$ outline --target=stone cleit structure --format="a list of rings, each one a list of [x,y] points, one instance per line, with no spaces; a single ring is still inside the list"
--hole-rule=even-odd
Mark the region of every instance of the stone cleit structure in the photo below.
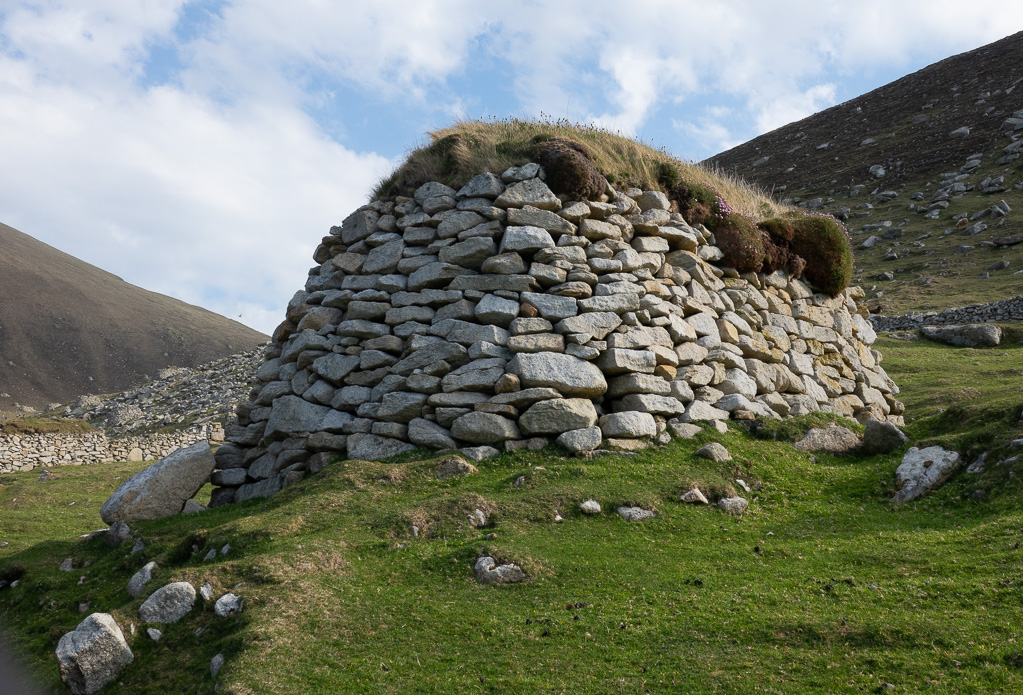
[[[458,190],[437,182],[422,184],[412,196],[371,202],[352,214],[319,244],[305,289],[294,296],[258,371],[258,383],[226,429],[227,443],[217,451],[212,505],[270,495],[341,455],[351,459],[383,459],[421,446],[433,449],[514,448],[551,442],[580,455],[599,449],[632,450],[667,440],[685,424],[786,417],[816,411],[902,423],[898,389],[881,366],[860,288],[849,288],[834,297],[819,293],[786,271],[742,274],[718,264],[723,254],[703,225],[689,226],[661,191],[607,189],[597,202],[562,200],[546,185],[544,169],[533,163],[475,176]]]

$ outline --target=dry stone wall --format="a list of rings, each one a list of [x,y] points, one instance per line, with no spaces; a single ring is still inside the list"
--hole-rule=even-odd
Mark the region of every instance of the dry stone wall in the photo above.
[[[479,453],[478,447],[513,448],[554,443],[579,454],[601,448],[633,449],[668,439],[686,423],[790,416],[816,411],[902,422],[897,388],[880,365],[881,355],[870,348],[876,334],[857,303],[864,293],[854,287],[833,298],[819,293],[784,272],[742,275],[715,264],[723,257],[706,228],[689,226],[659,191],[609,191],[602,202],[560,200],[547,186],[540,166],[529,164],[498,174],[481,173],[457,191],[439,183],[424,184],[413,195],[364,205],[321,241],[305,289],[295,295],[258,372],[259,383],[226,431],[227,444],[218,450],[213,505],[272,494],[341,454],[353,459],[383,459],[419,446]]]
[[[0,434],[0,473],[27,471],[39,467],[47,468],[64,465],[86,465],[116,461],[141,461],[158,459],[168,455],[179,448],[189,446],[199,441],[206,441],[212,444],[223,442],[224,431],[219,423],[211,423],[179,432],[112,438],[100,431],[80,434]]]
[[[872,324],[876,331],[912,330],[924,326],[949,325],[994,322],[1014,322],[1023,321],[1023,295],[984,304],[979,304],[947,309],[940,312],[911,312],[905,315],[888,317],[875,315],[870,316]]]

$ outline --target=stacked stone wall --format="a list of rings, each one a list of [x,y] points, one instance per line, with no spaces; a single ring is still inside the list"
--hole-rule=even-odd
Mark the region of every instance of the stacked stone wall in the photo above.
[[[1023,321],[1023,297],[1018,296],[984,304],[978,304],[947,309],[940,312],[912,312],[904,315],[891,317],[872,315],[870,319],[876,331],[896,331],[911,330],[924,326]]]
[[[897,387],[882,369],[859,287],[830,298],[784,272],[743,275],[715,264],[723,257],[707,229],[688,225],[661,192],[610,189],[601,201],[563,201],[547,187],[541,167],[531,163],[502,173],[480,173],[458,191],[439,183],[424,184],[413,195],[364,205],[321,241],[305,289],[295,295],[258,372],[258,384],[226,430],[227,444],[218,450],[213,505],[272,494],[339,455],[354,459],[384,459],[419,446],[480,454],[480,447],[513,448],[554,443],[581,455],[599,448],[634,449],[665,441],[691,423],[782,417],[818,411],[901,422]]]
[[[142,461],[162,458],[177,449],[202,441],[217,444],[223,442],[224,430],[217,422],[173,433],[165,433],[113,438],[100,431],[78,434],[0,434],[0,473],[27,471],[39,467],[47,468],[65,465],[87,465],[117,461]]]

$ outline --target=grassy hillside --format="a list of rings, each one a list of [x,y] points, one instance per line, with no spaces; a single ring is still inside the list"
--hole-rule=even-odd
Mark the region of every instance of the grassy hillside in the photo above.
[[[970,193],[952,201],[940,220],[928,220],[906,209],[913,191],[921,191],[929,195],[935,186],[920,182],[889,204],[876,205],[870,216],[850,222],[857,268],[862,271],[856,279],[868,292],[868,305],[882,306],[887,316],[913,311],[937,310],[974,303],[985,303],[1023,294],[1023,261],[1023,244],[999,247],[990,244],[995,240],[1023,235],[1023,189],[1010,190],[996,194]],[[964,212],[972,215],[1000,201],[1005,200],[1014,210],[999,227],[985,219],[988,229],[976,235],[965,235],[961,229],[945,235],[945,229],[955,229],[950,217]],[[890,220],[899,236],[886,239],[883,231],[863,231],[863,225]],[[882,237],[872,249],[863,249],[858,247],[871,235]],[[988,267],[999,261],[1007,261],[1009,265],[1003,269],[987,271]],[[955,250],[964,245],[973,249],[964,253]],[[892,272],[894,280],[882,278],[882,273]],[[885,259],[891,251],[897,254],[898,259]],[[990,277],[980,278],[986,271]]]
[[[208,660],[221,651],[227,660],[219,679],[221,693],[448,692],[772,692],[776,693],[883,692],[889,683],[899,692],[1012,693],[1023,688],[1023,651],[1016,633],[1023,616],[1018,570],[1023,518],[1014,466],[990,465],[983,475],[961,473],[932,497],[899,508],[888,502],[899,455],[842,458],[798,452],[787,441],[713,432],[636,455],[583,460],[563,457],[557,450],[508,454],[483,463],[475,476],[440,482],[434,476],[435,458],[392,463],[340,462],[269,500],[222,507],[198,515],[136,525],[147,548],[135,555],[76,537],[98,526],[98,506],[139,463],[62,469],[45,483],[34,473],[0,477],[0,569],[9,576],[24,570],[21,587],[0,591],[0,622],[46,685],[57,688],[55,642],[82,619],[78,604],[112,613],[124,629],[135,622],[137,634],[128,637],[137,659],[106,693],[213,692]],[[1023,351],[1015,333],[1006,345],[988,350],[956,350],[926,342],[880,341],[890,374],[903,388],[909,434],[916,443],[940,442],[968,449],[996,447],[991,462],[1023,429],[1018,423],[1023,397],[1005,386],[1017,375]],[[201,605],[153,643],[137,623],[138,600],[124,590],[132,573],[151,559],[161,567],[149,589],[173,580],[212,583],[215,597],[232,588],[246,601],[244,614],[223,620]],[[712,508],[681,505],[677,497],[695,483],[712,497],[737,491],[739,477],[752,486],[750,511],[739,520]],[[481,552],[521,564],[532,579],[521,586],[487,587],[476,584],[471,567]],[[727,445],[735,461],[718,465],[692,454],[711,439]],[[657,509],[657,519],[627,524],[613,512],[622,503]],[[477,507],[491,514],[492,526],[477,531],[465,519]],[[599,517],[582,516],[576,506],[591,496],[605,508]],[[207,550],[228,544],[228,554],[203,563]],[[76,559],[70,574],[56,568],[66,556]]]
[[[978,49],[945,59],[868,93],[758,137],[709,159],[706,164],[745,178],[784,201],[846,218],[856,252],[857,281],[867,289],[870,306],[888,315],[988,302],[1023,293],[1023,245],[998,246],[998,240],[1022,236],[1023,160],[1004,150],[1020,137],[1012,119],[1019,116],[1023,67],[1017,59],[1023,47],[1022,31]],[[966,234],[952,218],[965,212],[969,217],[995,204],[1004,199],[1012,211],[1003,220],[981,219],[989,228],[975,235]],[[924,218],[935,192],[952,184],[951,177],[971,190],[953,192],[937,219]],[[983,193],[982,181],[1003,176],[1002,191]],[[883,237],[871,250],[858,248],[871,235]],[[987,272],[988,266],[1002,260],[1010,262],[1007,268]],[[972,252],[955,251],[959,246],[973,246]],[[887,229],[869,229],[886,222]],[[878,277],[891,271],[893,279]]]

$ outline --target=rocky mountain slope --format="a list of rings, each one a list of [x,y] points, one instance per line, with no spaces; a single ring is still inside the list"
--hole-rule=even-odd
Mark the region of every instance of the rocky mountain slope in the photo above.
[[[1023,52],[1023,31],[979,49],[948,58],[859,97],[759,137],[707,160],[705,164],[725,169],[774,192],[775,198],[845,219],[857,248],[857,268],[877,307],[891,311],[940,308],[1023,293],[1023,275],[1015,274],[1023,263],[1023,225],[1012,211],[1023,204],[1023,67],[1018,58]]]
[[[67,402],[82,394],[125,391],[168,366],[193,366],[253,348],[267,337],[238,323],[198,307],[132,285],[111,274],[64,253],[6,225],[0,224],[0,297],[0,409],[15,402],[40,408],[51,402]]]
[[[265,345],[191,368],[174,367],[158,370],[153,379],[133,389],[109,396],[84,395],[77,398],[63,410],[62,415],[88,421],[92,425],[115,437],[143,434],[158,431],[172,431],[191,426],[209,423],[224,423],[233,415],[237,405],[245,399],[255,380],[257,370],[262,360]]]

